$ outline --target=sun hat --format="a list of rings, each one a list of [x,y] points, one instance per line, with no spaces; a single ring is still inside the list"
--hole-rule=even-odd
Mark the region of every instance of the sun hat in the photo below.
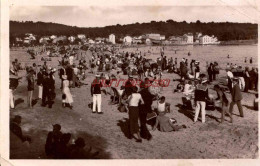
[[[95,76],[97,77],[101,77],[100,74],[96,74]]]

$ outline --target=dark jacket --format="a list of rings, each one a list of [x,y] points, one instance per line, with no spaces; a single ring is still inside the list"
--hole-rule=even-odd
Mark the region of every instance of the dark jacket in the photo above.
[[[241,91],[238,84],[235,84],[232,89],[231,91],[232,99],[233,102],[241,101],[242,100],[242,96]]]
[[[99,81],[95,79],[91,85],[91,95],[96,94],[101,94],[101,90],[102,84],[100,79]]]
[[[40,72],[38,72],[37,77],[37,85],[42,85],[43,79],[43,74]]]
[[[208,90],[207,86],[202,86],[204,85],[199,84],[195,90],[195,101],[204,101],[205,102],[208,98],[209,100],[208,94]]]

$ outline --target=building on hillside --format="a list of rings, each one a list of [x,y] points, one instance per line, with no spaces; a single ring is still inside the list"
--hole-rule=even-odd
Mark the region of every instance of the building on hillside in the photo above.
[[[114,34],[110,34],[109,37],[109,42],[112,42],[110,43],[115,44],[116,43],[115,40],[115,35]]]
[[[128,36],[125,36],[123,39],[123,43],[126,45],[131,45],[132,43],[132,39],[133,41],[132,37]]]
[[[140,37],[133,37],[132,42],[134,44],[142,44],[142,36],[138,36]]]
[[[189,34],[185,34],[182,36],[186,39],[183,39],[187,41],[185,42],[188,44],[193,44],[193,34],[191,33],[187,33]]]
[[[169,39],[168,39],[171,44],[182,45],[187,44],[187,38],[183,36],[170,36]]]
[[[31,41],[29,37],[25,37],[23,41],[23,43],[28,44],[30,44]]]
[[[53,40],[57,38],[57,36],[55,35],[51,35],[50,38],[51,39]]]
[[[207,44],[219,44],[220,43],[217,38],[217,37],[205,35],[204,35],[200,37],[199,40],[199,44],[204,44],[202,45]]]
[[[165,40],[165,35],[160,35],[160,40]]]
[[[94,44],[96,42],[94,40],[90,39],[88,41],[89,44]]]
[[[149,38],[155,40],[160,40],[161,39],[161,35],[159,34],[146,34],[146,38]]]
[[[15,40],[15,42],[22,42],[24,41],[20,38],[16,37]]]
[[[75,41],[76,37],[72,36],[71,36],[69,37],[68,38],[69,42],[73,43]]]
[[[97,37],[96,39],[95,37],[95,42],[98,43],[104,43],[105,39],[106,38]]]
[[[52,41],[54,44],[55,44],[59,42],[66,42],[67,41],[67,37],[65,36],[60,36],[56,38]]]
[[[79,34],[76,36],[80,39],[83,39],[87,37],[83,34]]]
[[[39,43],[43,44],[47,44],[50,40],[50,37],[46,36],[43,36],[45,37],[41,37],[39,40]]]
[[[194,43],[199,43],[199,39],[202,35],[202,33],[196,32],[196,34],[194,36]]]

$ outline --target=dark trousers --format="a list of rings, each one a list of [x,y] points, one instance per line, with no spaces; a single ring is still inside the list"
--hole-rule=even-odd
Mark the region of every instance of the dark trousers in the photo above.
[[[209,78],[209,82],[212,82],[213,78],[213,77],[212,73],[208,73]]]
[[[249,88],[250,82],[249,78],[244,78],[245,82],[245,85],[244,92],[248,92]]]
[[[63,89],[63,79],[61,79],[61,85],[60,89]]]
[[[212,77],[213,75],[213,80],[216,80],[216,73],[213,72]]]
[[[147,114],[148,112],[152,112],[151,105],[141,105],[139,108],[140,111],[139,112],[140,128],[140,136],[145,139],[149,139],[148,140],[152,138],[152,136],[149,131],[147,127]]]
[[[235,104],[236,104],[240,113],[240,116],[243,117],[244,117],[243,113],[243,109],[241,103],[241,101],[235,101],[237,102],[231,101],[229,109],[229,111],[232,117],[233,107]]]
[[[50,90],[44,87],[43,88],[42,102],[42,106],[46,106],[48,103],[48,105],[51,109],[52,106],[51,95],[49,91]],[[46,101],[47,98],[47,103]]]

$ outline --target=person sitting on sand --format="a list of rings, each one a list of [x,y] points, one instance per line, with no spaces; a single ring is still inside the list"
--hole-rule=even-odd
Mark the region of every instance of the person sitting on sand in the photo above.
[[[161,96],[157,102],[157,111],[160,112],[164,112],[166,108],[165,96],[162,96],[162,98]]]
[[[55,124],[54,126],[53,124],[53,131],[50,131],[48,134],[45,145],[45,152],[47,156],[51,156],[51,157],[55,156],[57,149],[58,145],[60,142],[62,136],[61,127],[59,124]]]
[[[32,141],[30,137],[28,136],[23,135],[23,134],[20,124],[21,126],[22,117],[18,115],[16,115],[10,124],[10,131],[14,134],[20,139],[21,139],[22,142],[28,141],[30,144],[31,142]]]
[[[57,146],[57,150],[55,152],[54,158],[61,159],[68,159],[69,157],[69,146],[68,144],[70,140],[71,136],[71,134],[69,133],[64,133],[66,134],[62,134],[60,141]]]
[[[80,137],[76,139],[75,144],[71,145],[69,148],[69,157],[67,158],[72,159],[92,159],[96,158],[96,157],[99,153],[98,151],[94,153],[91,153],[92,148],[90,147],[91,148],[87,151],[83,148],[86,146],[85,142],[83,138]]]
[[[163,112],[159,112],[158,116],[156,118],[156,122],[153,128],[153,131],[155,131],[159,124],[159,131],[164,132],[166,132],[177,131],[181,129],[186,128],[186,126],[184,125],[178,126],[180,125],[174,125],[171,121],[169,117],[165,116],[166,112],[164,110]]]

